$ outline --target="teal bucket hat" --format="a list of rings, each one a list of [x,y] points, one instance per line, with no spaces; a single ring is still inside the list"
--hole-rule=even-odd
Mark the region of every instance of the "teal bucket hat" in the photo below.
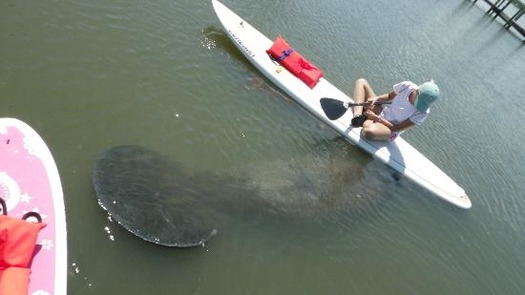
[[[427,111],[432,103],[438,99],[440,91],[438,86],[433,81],[429,81],[419,85],[418,94],[414,106],[418,111],[423,112]]]

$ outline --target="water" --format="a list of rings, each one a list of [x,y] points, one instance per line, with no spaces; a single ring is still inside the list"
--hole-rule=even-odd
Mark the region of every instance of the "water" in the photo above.
[[[448,205],[406,180],[395,181],[386,167],[347,143],[271,85],[236,50],[223,33],[209,1],[4,1],[0,5],[0,117],[18,117],[33,126],[45,138],[58,164],[64,188],[68,227],[68,294],[523,294],[525,270],[524,170],[523,123],[525,112],[522,104],[525,55],[522,40],[485,15],[483,9],[466,1],[352,1],[334,0],[244,1],[230,0],[225,3],[272,39],[281,32],[298,50],[323,69],[328,79],[350,95],[354,79],[365,76],[379,92],[387,92],[392,84],[405,79],[420,82],[433,77],[441,87],[442,95],[425,126],[405,133],[404,137],[463,186],[474,204],[468,212]],[[182,164],[190,171],[244,176],[261,196],[281,209],[274,215],[255,214],[232,219],[203,247],[191,249],[164,248],[143,242],[114,223],[98,205],[91,181],[94,162],[103,149],[122,144],[142,145]]]

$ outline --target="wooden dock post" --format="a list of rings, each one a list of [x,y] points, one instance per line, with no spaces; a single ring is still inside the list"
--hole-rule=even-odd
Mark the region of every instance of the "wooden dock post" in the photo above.
[[[518,19],[525,14],[525,5],[524,0],[484,0],[490,7],[487,12],[489,15],[494,14],[494,18],[499,17],[504,20],[504,28],[508,29],[511,27],[518,31],[525,38],[525,29],[521,25],[517,23]],[[511,16],[510,16],[504,12],[511,4],[518,10]],[[477,2],[477,0],[473,0],[473,3]]]
[[[505,28],[510,28],[524,13],[525,15],[525,4],[518,0],[512,0],[513,4],[515,5],[518,10],[514,15],[509,18],[505,25]]]

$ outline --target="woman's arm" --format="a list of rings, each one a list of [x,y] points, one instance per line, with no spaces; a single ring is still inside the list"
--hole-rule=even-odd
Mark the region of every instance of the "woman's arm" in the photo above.
[[[395,98],[396,94],[394,91],[390,91],[392,92],[387,93],[377,96],[374,98],[370,98],[367,100],[372,102],[372,105],[374,105],[374,102],[387,102],[392,100]]]
[[[388,102],[394,99],[396,95],[396,93],[392,91],[392,92],[387,93],[371,98],[367,99],[367,100],[370,104],[366,106],[365,105],[365,110],[372,110],[377,114],[381,113],[382,107],[379,105],[386,102]],[[368,119],[374,120],[375,117],[371,117],[367,115]]]

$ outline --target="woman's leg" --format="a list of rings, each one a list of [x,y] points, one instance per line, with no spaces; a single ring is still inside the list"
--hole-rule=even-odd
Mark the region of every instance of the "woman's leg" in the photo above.
[[[354,83],[354,102],[357,103],[361,103],[367,101],[368,99],[376,97],[376,95],[367,80],[360,78],[361,79],[357,79]],[[363,106],[354,106],[353,111],[354,117],[363,113]]]
[[[366,138],[371,140],[382,141],[389,141],[392,134],[390,129],[384,125],[380,123],[374,122],[371,120],[367,120],[363,125],[363,127],[361,131],[361,135]]]

